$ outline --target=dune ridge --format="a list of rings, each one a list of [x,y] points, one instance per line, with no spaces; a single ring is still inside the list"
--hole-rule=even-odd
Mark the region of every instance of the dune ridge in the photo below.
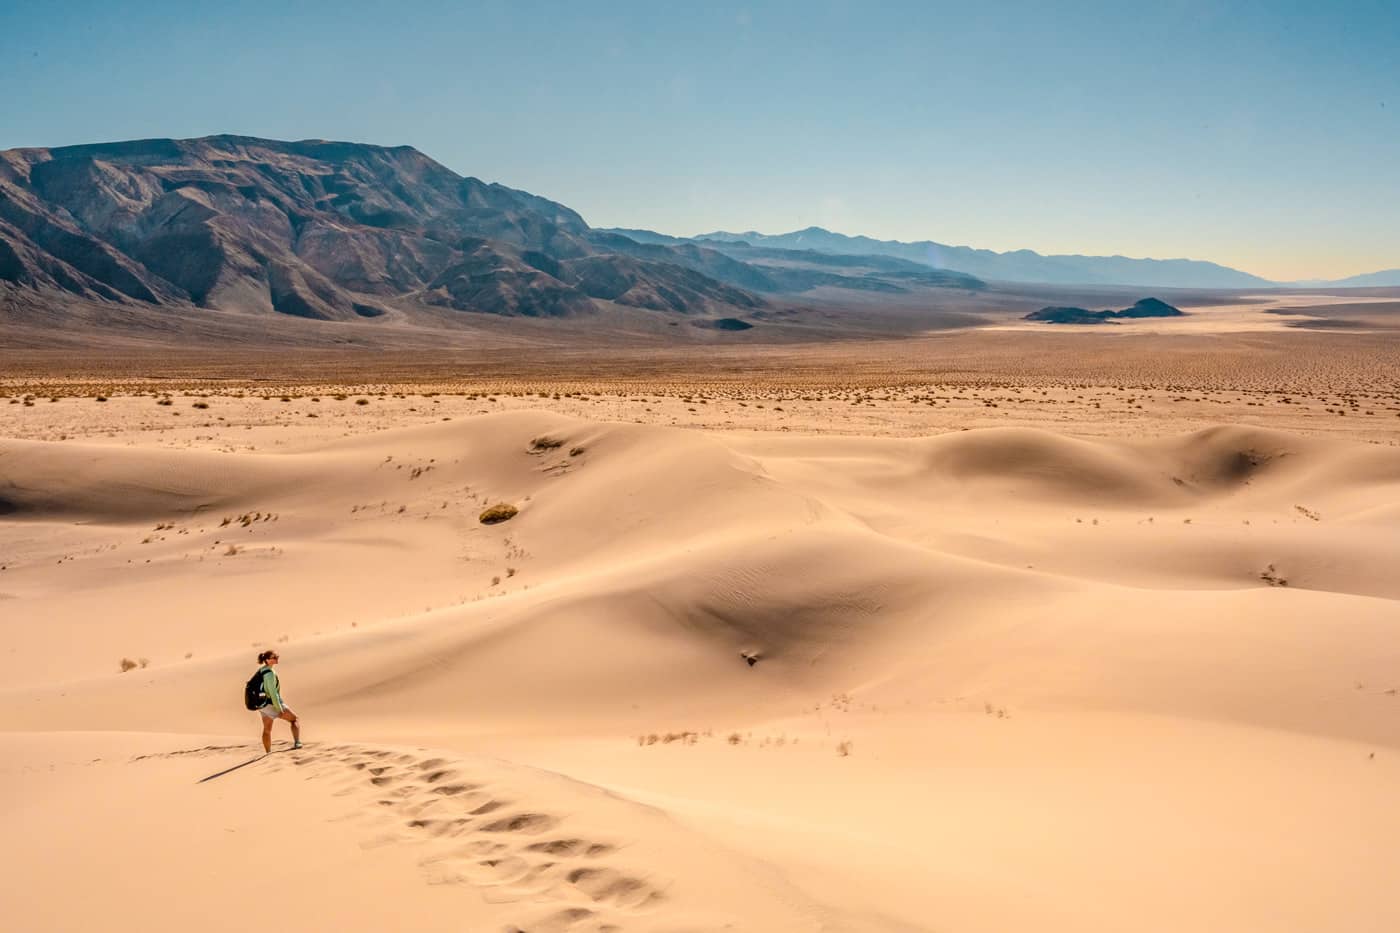
[[[21,663],[0,693],[9,712],[6,742],[34,762],[77,740],[65,734],[169,733],[116,742],[124,753],[190,750],[207,771],[246,748],[195,745],[187,737],[248,734],[235,694],[257,645],[278,645],[292,704],[306,715],[318,743],[217,779],[238,795],[258,781],[313,777],[352,800],[398,815],[389,849],[424,853],[385,869],[398,896],[414,898],[424,872],[472,891],[463,916],[520,929],[1003,929],[1046,916],[1052,928],[1384,929],[1395,905],[1357,895],[1358,886],[1400,864],[1394,846],[1376,847],[1388,781],[1400,775],[1400,450],[1245,426],[1222,426],[1154,440],[1091,440],[1014,426],[913,438],[702,432],[514,411],[256,453],[0,439],[7,648]],[[1158,787],[1177,826],[1132,811],[1163,847],[1134,850],[1142,877],[1177,876],[1191,834],[1225,845],[1227,824],[1263,848],[1330,832],[1331,847],[1247,877],[1194,880],[1156,919],[1139,904],[1163,892],[1121,877],[1116,892],[1093,902],[1091,878],[1115,872],[1110,825],[1133,787]],[[475,813],[424,779],[433,757],[464,761],[514,800],[538,786],[528,844],[499,852]],[[1369,866],[1284,921],[1259,898],[1284,878],[1327,875],[1321,861],[1366,854]],[[600,801],[599,842],[628,855],[624,867],[529,848]],[[128,799],[194,771],[190,756],[104,767]],[[1071,851],[1015,842],[1045,820],[1046,805],[1102,842]],[[338,797],[320,797],[296,823],[309,840]],[[1260,786],[1295,810],[1276,822],[1249,797]],[[497,526],[478,521],[487,504],[506,502],[519,514]],[[1367,833],[1338,836],[1335,821],[1369,813]],[[1318,773],[1355,788],[1345,802]]]

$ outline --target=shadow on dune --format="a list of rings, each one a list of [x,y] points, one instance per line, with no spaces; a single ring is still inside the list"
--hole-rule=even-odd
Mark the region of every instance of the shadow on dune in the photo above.
[[[204,783],[226,775],[232,772],[248,766],[262,760],[268,756],[259,754],[247,760],[212,774],[200,779],[196,783]]]

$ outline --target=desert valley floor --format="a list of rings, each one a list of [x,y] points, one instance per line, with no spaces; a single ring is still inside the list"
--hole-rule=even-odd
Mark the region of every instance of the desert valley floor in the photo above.
[[[12,350],[0,353],[0,695],[0,809],[10,842],[0,866],[8,930],[243,930],[264,905],[281,929],[472,931],[1394,931],[1400,916],[1400,338],[1346,330],[1288,330],[1268,322],[1223,333],[1029,333],[1013,327],[884,341],[651,350],[462,353]],[[291,752],[283,723],[267,758],[239,695],[262,647],[277,648],[285,694],[304,719],[306,748]],[[510,521],[483,525],[479,514],[499,502],[519,509]]]

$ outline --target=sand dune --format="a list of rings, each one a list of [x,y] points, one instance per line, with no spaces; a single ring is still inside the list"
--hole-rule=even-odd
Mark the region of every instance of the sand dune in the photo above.
[[[1387,930],[1400,921],[1387,881],[1400,866],[1400,821],[1392,800],[1400,770],[1400,580],[1400,450],[1237,425],[1145,440],[1089,440],[1018,426],[898,439],[704,431],[594,421],[542,411],[484,415],[256,454],[0,439],[0,612],[4,619],[7,825],[48,839],[37,858],[5,860],[21,929],[150,928],[118,903],[134,891],[169,899],[171,923],[222,929],[241,921],[203,906],[238,900],[264,837],[287,841],[282,860],[303,894],[282,916],[309,928],[772,930]],[[257,649],[270,643],[283,652],[282,676],[315,744],[196,782],[250,758],[256,725],[236,696]],[[112,848],[86,847],[81,870],[104,879],[88,904],[54,900],[68,854],[96,827]],[[484,526],[477,514],[497,501],[519,507],[509,522]],[[130,843],[153,852],[138,872],[125,862]]]

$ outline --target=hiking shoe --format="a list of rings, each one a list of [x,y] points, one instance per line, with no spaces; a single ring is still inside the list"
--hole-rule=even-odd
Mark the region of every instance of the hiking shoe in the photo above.
[[[300,749],[304,746],[300,741],[296,741],[292,747],[294,749]]]

